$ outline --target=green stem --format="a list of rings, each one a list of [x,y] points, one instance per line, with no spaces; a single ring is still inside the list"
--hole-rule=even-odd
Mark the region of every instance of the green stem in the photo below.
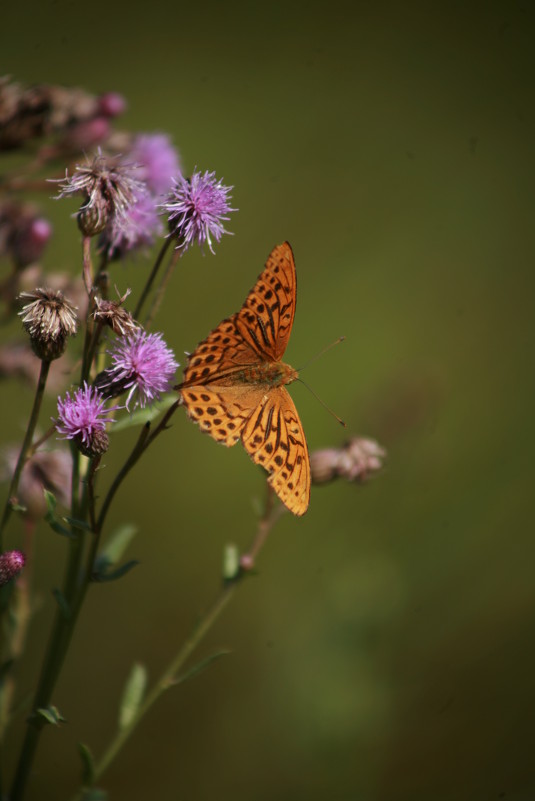
[[[239,571],[235,578],[225,583],[213,603],[197,623],[191,633],[139,707],[129,724],[118,731],[94,769],[94,781],[98,780],[112,762],[146,714],[166,690],[178,683],[177,678],[181,670],[218,619],[235,593],[246,571]],[[273,491],[268,484],[268,495],[264,514],[258,523],[258,527],[248,556],[257,556],[269,533],[280,516],[280,507],[273,505]],[[81,801],[85,788],[81,788],[70,801]]]
[[[130,723],[118,732],[106,751],[95,767],[95,781],[101,776],[122,748],[142,719],[164,692],[175,684],[176,676],[216,621],[220,616],[237,589],[238,582],[234,581],[225,585],[212,605],[203,616],[174,659],[170,663],[138,709]],[[75,799],[80,799],[82,794],[78,794]]]
[[[163,275],[160,283],[156,291],[150,308],[144,323],[145,329],[149,329],[159,309],[168,284],[180,257],[183,253],[183,249],[175,249]]]
[[[31,445],[40,410],[42,400],[50,366],[50,361],[42,361],[34,402],[25,436],[9,488],[5,506],[0,526],[0,552],[3,552],[3,542],[2,538],[3,532],[10,518],[20,479]]]
[[[167,251],[172,241],[172,237],[168,237],[164,242],[157,257],[156,261],[146,283],[136,307],[133,314],[134,319],[138,320],[140,316],[143,307],[149,294],[162,262]]]
[[[167,428],[167,424],[172,415],[178,407],[179,401],[177,400],[168,410],[154,431],[150,434],[150,423],[146,423],[142,430],[138,440],[131,453],[115,478],[107,494],[102,506],[97,522],[97,529],[102,530],[106,516],[112,501],[118,489],[130,471],[135,465],[143,453],[160,433]]]

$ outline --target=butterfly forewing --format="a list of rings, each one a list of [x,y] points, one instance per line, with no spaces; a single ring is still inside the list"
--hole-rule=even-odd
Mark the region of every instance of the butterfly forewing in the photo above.
[[[296,275],[293,254],[289,243],[283,243],[272,250],[264,269],[239,312],[234,317],[236,326],[242,337],[259,356],[264,361],[279,361],[287,347],[295,313],[296,297]]]

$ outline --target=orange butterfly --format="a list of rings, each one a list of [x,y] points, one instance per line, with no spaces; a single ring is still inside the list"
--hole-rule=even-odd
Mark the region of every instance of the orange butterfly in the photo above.
[[[296,515],[303,515],[308,508],[310,493],[310,465],[305,435],[293,401],[284,386],[297,379],[297,371],[280,361],[288,344],[296,307],[296,275],[293,255],[290,245],[286,242],[272,249],[264,269],[239,312],[222,321],[188,358],[183,381],[177,388],[190,418],[215,439],[229,447],[240,440],[253,460],[269,472],[268,481],[287,508]]]

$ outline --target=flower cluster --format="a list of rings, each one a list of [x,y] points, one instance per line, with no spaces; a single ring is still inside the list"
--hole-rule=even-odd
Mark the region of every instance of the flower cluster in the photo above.
[[[100,246],[110,259],[122,258],[133,251],[153,245],[155,238],[163,233],[163,227],[158,208],[159,197],[170,190],[173,178],[180,173],[179,155],[165,134],[143,134],[135,137],[128,155],[128,160],[136,165],[136,175],[143,183],[144,191],[135,193],[133,202],[122,215],[115,215],[110,220],[100,239]]]

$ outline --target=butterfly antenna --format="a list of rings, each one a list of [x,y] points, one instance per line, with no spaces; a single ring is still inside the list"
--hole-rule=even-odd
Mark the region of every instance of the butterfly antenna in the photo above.
[[[346,423],[315,393],[309,385],[300,378],[295,379],[303,384],[316,399],[343,427],[346,427]]]
[[[325,347],[318,353],[314,356],[297,371],[300,372],[314,362],[333,347],[338,344],[339,344],[345,340],[345,336],[341,336],[329,345]]]

